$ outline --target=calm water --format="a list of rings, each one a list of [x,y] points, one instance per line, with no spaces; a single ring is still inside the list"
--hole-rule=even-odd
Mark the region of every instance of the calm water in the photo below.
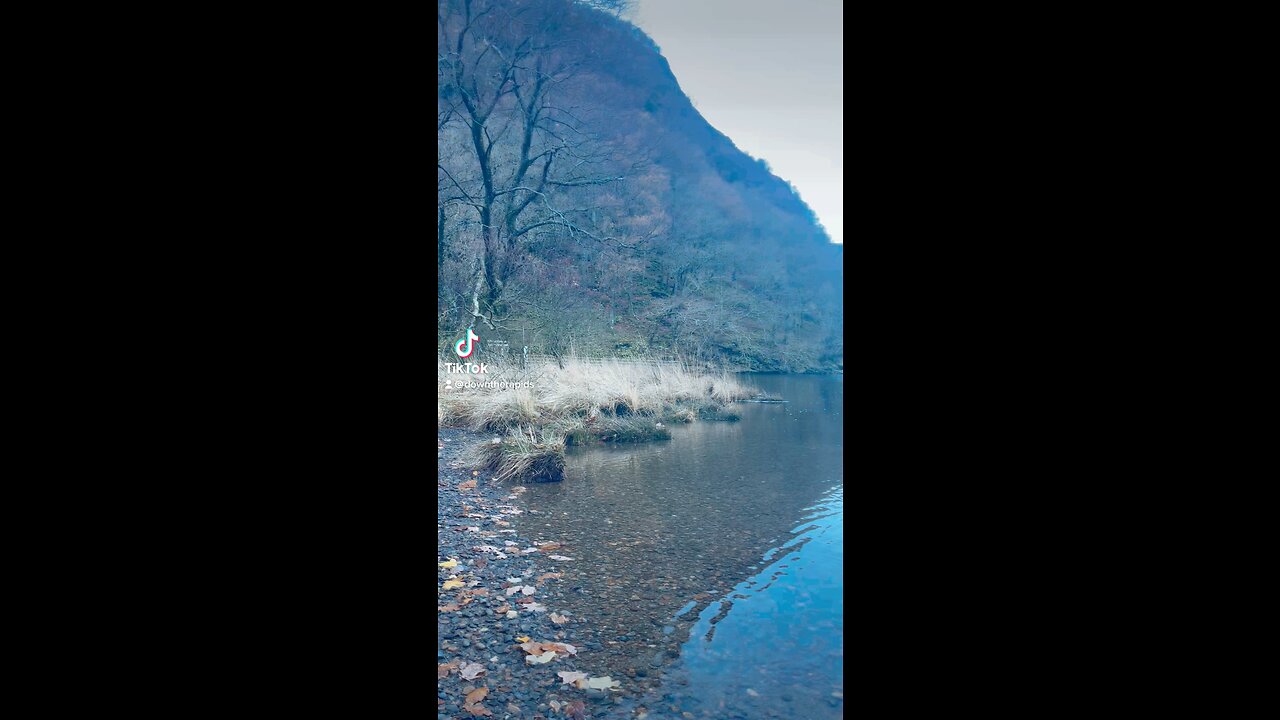
[[[556,605],[576,617],[575,640],[599,644],[579,657],[594,675],[610,674],[628,689],[626,696],[614,697],[610,716],[627,717],[642,703],[652,718],[680,717],[684,711],[703,718],[835,718],[843,715],[843,458],[842,453],[843,377],[837,376],[748,375],[749,383],[788,400],[787,404],[737,404],[740,423],[704,422],[672,428],[673,438],[667,442],[571,449],[563,483],[528,486],[519,523],[521,532],[563,543],[565,578],[551,590]]]

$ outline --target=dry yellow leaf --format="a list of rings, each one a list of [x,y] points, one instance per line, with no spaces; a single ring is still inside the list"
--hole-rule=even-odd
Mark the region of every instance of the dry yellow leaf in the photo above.
[[[522,643],[525,643],[530,642],[531,638],[527,636],[518,636],[516,639]]]
[[[442,589],[448,590],[461,587],[465,584],[461,580],[455,579],[451,579],[453,580],[448,580],[443,584]]]
[[[465,701],[466,704],[473,704],[481,702],[488,694],[488,687],[481,687],[467,694]]]
[[[451,568],[455,567],[459,564],[457,560],[453,559],[448,560],[450,561],[438,563],[439,567],[444,568]]]

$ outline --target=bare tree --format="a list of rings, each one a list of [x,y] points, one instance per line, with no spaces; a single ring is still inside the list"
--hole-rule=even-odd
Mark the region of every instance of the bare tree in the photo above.
[[[503,295],[508,283],[527,260],[528,246],[538,231],[549,229],[602,242],[626,240],[599,233],[591,195],[579,190],[616,182],[624,178],[608,145],[591,134],[580,110],[567,104],[564,89],[581,70],[562,30],[562,4],[553,1],[443,0],[437,22],[442,50],[439,60],[440,130],[445,133],[455,124],[468,152],[437,164],[442,203],[469,208],[480,232],[472,268],[470,316],[494,329],[505,314]],[[445,217],[443,209],[439,221],[443,241]]]

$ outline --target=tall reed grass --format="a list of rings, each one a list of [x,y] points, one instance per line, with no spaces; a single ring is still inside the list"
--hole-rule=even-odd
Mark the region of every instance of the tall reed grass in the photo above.
[[[487,467],[499,470],[499,477],[521,478],[536,469],[542,475],[550,474],[549,466],[539,463],[538,455],[557,455],[562,458],[566,436],[579,443],[592,438],[615,441],[669,438],[662,422],[691,422],[697,419],[736,420],[736,414],[723,410],[728,403],[749,398],[756,392],[729,373],[706,373],[681,365],[611,360],[588,361],[569,356],[560,364],[542,361],[523,368],[515,364],[486,361],[487,373],[476,375],[447,372],[445,359],[438,360],[438,422],[443,426],[463,426],[480,431],[510,432],[504,440],[487,449],[487,453],[510,456],[505,460],[484,459]],[[498,386],[459,389],[459,384],[470,381]]]
[[[588,362],[569,357],[562,368],[554,363],[540,363],[524,368],[509,364],[489,364],[487,373],[480,375],[447,373],[444,360],[438,362],[438,383],[443,388],[450,381],[455,390],[441,390],[437,418],[444,424],[462,424],[477,430],[501,430],[523,424],[550,424],[557,419],[575,416],[589,418],[601,415],[643,415],[660,417],[672,414],[683,407],[699,408],[709,403],[722,404],[749,398],[755,391],[728,373],[706,374],[684,367],[651,363],[614,361]],[[456,385],[469,381],[508,384],[504,387],[456,389]],[[514,386],[519,383],[528,383],[530,387]]]

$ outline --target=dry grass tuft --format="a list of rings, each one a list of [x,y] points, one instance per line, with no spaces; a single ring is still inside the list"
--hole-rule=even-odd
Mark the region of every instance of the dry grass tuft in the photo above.
[[[484,442],[477,449],[479,466],[495,472],[494,481],[500,481],[514,479],[520,481],[559,481],[563,475],[565,442],[563,436],[547,429],[535,433],[533,427],[514,429],[504,438],[497,442]]]

